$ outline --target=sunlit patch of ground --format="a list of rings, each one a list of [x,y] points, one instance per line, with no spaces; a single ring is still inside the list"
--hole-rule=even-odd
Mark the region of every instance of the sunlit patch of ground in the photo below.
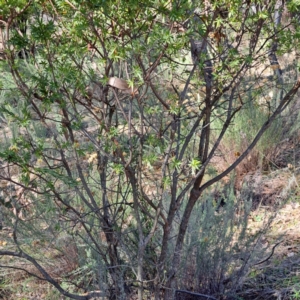
[[[267,257],[267,260],[260,264],[254,265],[249,273],[240,293],[240,299],[248,300],[279,299],[283,300],[294,299],[300,299],[300,206],[298,202],[291,202],[279,209],[270,226],[266,233],[261,238],[262,243],[261,247],[266,247],[265,256],[262,260]],[[264,219],[267,215],[263,216],[263,209],[253,212],[253,217],[248,226],[253,230],[261,228]]]

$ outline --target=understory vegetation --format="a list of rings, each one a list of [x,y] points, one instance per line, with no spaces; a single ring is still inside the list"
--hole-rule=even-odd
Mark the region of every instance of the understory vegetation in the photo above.
[[[300,299],[299,260],[299,160],[300,156],[299,99],[299,1],[249,1],[241,0],[187,1],[154,1],[0,0],[0,299],[157,299],[244,299]]]

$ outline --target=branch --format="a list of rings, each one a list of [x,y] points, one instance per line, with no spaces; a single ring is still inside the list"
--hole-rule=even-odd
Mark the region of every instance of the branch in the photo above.
[[[43,276],[43,278],[40,277],[25,270],[23,270],[30,274],[34,276],[39,279],[44,280],[48,282],[54,286],[61,294],[72,299],[79,300],[88,300],[93,298],[94,297],[104,297],[105,293],[104,292],[96,291],[90,292],[83,295],[79,295],[71,293],[62,288],[60,284],[50,276],[48,272],[31,256],[30,256],[22,251],[18,252],[8,251],[1,251],[0,249],[0,256],[10,256],[22,258],[32,263],[36,268]],[[21,269],[22,271],[22,268],[17,268],[17,267],[14,269]]]
[[[188,300],[188,295],[193,296],[202,297],[201,299],[205,298],[207,300],[211,299],[214,300],[218,300],[215,297],[203,294],[192,292],[191,292],[184,290],[176,290],[175,293],[175,297],[178,297],[179,300],[182,293],[187,294],[186,297],[183,295],[184,298],[187,298]]]
[[[255,146],[260,139],[263,134],[270,126],[275,119],[286,107],[292,100],[295,95],[300,87],[300,79],[298,79],[298,80],[293,87],[285,96],[275,111],[271,116],[263,125],[252,142],[240,157],[229,167],[223,172],[214,178],[210,180],[200,187],[199,192],[201,192],[211,185],[220,180],[228,174],[239,165],[239,164],[250,152]]]
[[[253,265],[254,266],[261,264],[269,260],[273,255],[276,247],[283,242],[283,241],[284,240],[280,241],[273,246],[271,253],[268,257],[258,262]]]

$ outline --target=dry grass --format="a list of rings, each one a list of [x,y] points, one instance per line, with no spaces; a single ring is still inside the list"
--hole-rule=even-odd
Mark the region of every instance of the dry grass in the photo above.
[[[274,254],[267,261],[262,264],[257,265],[252,268],[239,294],[242,299],[246,300],[273,299],[280,300],[296,299],[297,292],[300,288],[300,233],[299,231],[300,221],[299,217],[300,213],[300,207],[299,203],[290,203],[281,208],[272,223],[269,231],[264,236],[264,246],[268,247],[270,253],[275,240],[281,239],[282,242],[274,249]],[[258,221],[254,219],[250,223],[251,228],[259,227],[260,225]]]
[[[253,266],[250,270],[242,287],[238,292],[241,300],[260,299],[291,299],[300,289],[300,217],[299,190],[298,185],[300,178],[298,171],[298,166],[295,162],[293,169],[287,167],[265,174],[257,170],[253,170],[243,176],[242,183],[243,189],[247,189],[247,195],[251,195],[256,202],[249,220],[249,229],[254,236],[260,230],[276,207],[277,212],[267,232],[262,235],[256,247],[256,251],[263,253],[263,256],[254,256]],[[0,294],[3,299],[58,299],[63,299],[49,284],[33,278],[21,271],[11,270],[5,274],[5,281],[0,282]],[[69,274],[78,268],[79,264],[78,250],[75,245],[67,239],[62,239],[58,244],[59,251],[37,241],[32,242],[36,251],[44,253],[47,260],[47,270],[55,279],[62,281],[64,275]],[[275,248],[273,255],[262,264],[254,265],[269,256],[273,247],[279,240],[283,241]],[[35,269],[27,265],[28,270],[34,273]],[[2,235],[9,235],[8,231],[2,231]],[[8,245],[1,245],[2,250]],[[244,195],[241,190],[240,197]],[[283,205],[287,200],[291,201]]]
[[[0,299],[9,300],[9,299],[36,300],[45,299],[54,300],[65,299],[50,284],[31,275],[29,273],[42,277],[38,270],[33,265],[26,261],[21,261],[12,257],[5,256],[0,259],[0,264],[12,267],[16,267],[21,269],[8,269],[2,268],[2,273],[0,277]],[[63,238],[56,244],[60,245],[53,245],[37,240],[32,241],[27,253],[32,253],[33,258],[39,256],[38,261],[45,269],[52,278],[61,283],[67,280],[71,282],[73,278],[70,274],[79,267],[79,257],[78,250],[74,242],[67,238]],[[7,228],[6,228],[0,232],[0,249],[11,250],[15,249],[11,238],[11,231]],[[20,270],[22,269],[27,270],[27,272]]]

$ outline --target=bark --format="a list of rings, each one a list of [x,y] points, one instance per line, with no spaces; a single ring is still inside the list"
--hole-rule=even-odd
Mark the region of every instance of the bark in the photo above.
[[[261,128],[252,142],[241,156],[229,167],[223,172],[214,178],[204,184],[198,188],[194,185],[193,189],[191,191],[189,199],[183,215],[181,221],[176,243],[174,254],[172,261],[172,267],[169,273],[167,286],[168,288],[165,293],[165,300],[173,298],[176,287],[176,273],[180,264],[181,260],[181,255],[183,247],[184,241],[185,236],[189,221],[192,211],[196,202],[200,197],[203,191],[214,183],[220,180],[238,166],[238,165],[249,153],[255,146],[260,139],[264,132],[269,128],[272,123],[282,112],[292,100],[295,95],[300,87],[300,79],[295,84],[285,96],[275,111],[272,115],[264,124]]]
[[[280,65],[276,54],[278,46],[278,44],[276,36],[276,31],[278,30],[279,26],[281,23],[283,8],[284,4],[282,0],[277,0],[275,7],[274,17],[274,21],[275,37],[274,37],[269,51],[268,58],[270,62],[271,67],[273,70],[276,79],[277,85],[277,86],[280,90],[280,91],[277,95],[275,101],[275,105],[277,105],[282,100],[283,94],[283,83],[284,85],[283,76],[283,72]]]

